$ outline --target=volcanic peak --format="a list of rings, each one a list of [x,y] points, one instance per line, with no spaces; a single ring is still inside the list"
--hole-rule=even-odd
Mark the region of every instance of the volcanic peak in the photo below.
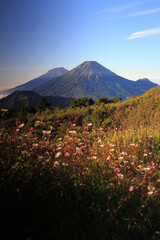
[[[72,70],[70,72],[71,76],[72,74],[88,76],[95,75],[99,75],[103,74],[108,75],[115,75],[115,73],[114,73],[108,69],[104,67],[95,61],[86,61],[84,62]]]

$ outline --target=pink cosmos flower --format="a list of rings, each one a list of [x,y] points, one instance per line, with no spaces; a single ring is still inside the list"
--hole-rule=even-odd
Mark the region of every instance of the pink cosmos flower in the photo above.
[[[119,173],[120,173],[120,169],[118,168],[116,168],[115,167],[114,172]]]
[[[70,155],[67,151],[65,154],[65,157],[69,157]]]
[[[130,192],[134,191],[133,190],[133,186],[130,186],[129,189]]]

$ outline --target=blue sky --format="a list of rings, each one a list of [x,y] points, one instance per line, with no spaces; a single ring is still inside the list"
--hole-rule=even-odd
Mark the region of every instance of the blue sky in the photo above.
[[[1,0],[0,7],[0,87],[12,87],[33,79],[53,68],[62,66],[69,70],[75,67],[84,61],[93,60],[98,62],[107,68],[120,75],[129,79],[134,80],[146,77],[152,81],[160,84],[160,0],[114,0],[110,1],[104,0],[27,0]]]

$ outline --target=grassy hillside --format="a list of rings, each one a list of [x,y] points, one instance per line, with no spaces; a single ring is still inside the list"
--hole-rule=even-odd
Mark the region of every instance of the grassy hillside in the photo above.
[[[35,115],[29,113],[23,116],[3,111],[1,115],[0,146],[0,201],[2,222],[0,235],[0,239],[46,239],[95,240],[99,239],[106,240],[118,240],[139,239],[148,240],[153,239],[158,240],[160,236],[160,121],[160,87],[155,87],[140,97],[135,97],[125,102],[96,105],[74,109],[70,107],[64,109],[56,108],[43,111],[37,111]]]
[[[47,110],[41,115],[41,119],[51,121],[52,125],[56,121],[57,124],[63,122],[68,125],[74,122],[78,125],[82,126],[86,123],[90,121],[93,123],[93,127],[98,127],[101,125],[106,130],[113,128],[119,127],[124,128],[133,127],[131,128],[136,129],[142,126],[147,127],[154,127],[158,125],[160,118],[160,87],[155,87],[145,93],[144,95],[136,97],[131,98],[130,100],[119,103],[113,103],[97,105],[96,104],[92,106],[85,108],[87,107],[73,109],[73,108],[60,109],[58,108],[53,110]]]

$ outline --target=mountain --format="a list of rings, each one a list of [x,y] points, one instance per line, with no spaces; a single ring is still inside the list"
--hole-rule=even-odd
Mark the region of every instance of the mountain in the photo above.
[[[31,90],[32,90],[37,87],[48,82],[50,80],[56,77],[64,74],[68,72],[69,71],[62,67],[58,68],[55,68],[51,70],[50,70],[46,73],[36,78],[25,83],[14,88],[13,88],[3,91],[0,92],[0,95],[4,96],[8,96],[7,95],[16,91]]]
[[[144,79],[140,79],[136,81],[138,87],[139,84],[140,87],[144,87],[149,89],[152,88],[153,88],[153,82],[152,82],[148,79],[146,78],[142,78]]]
[[[30,107],[28,106],[38,107],[40,100],[43,97],[41,96],[35,92],[31,91],[17,91],[12,93],[6,97],[0,99],[0,104],[1,108],[5,108],[9,109],[12,108],[16,109],[20,107],[21,106]],[[51,106],[54,107],[58,105],[67,105],[67,101],[71,99],[72,100],[74,100],[70,98],[66,98],[57,96],[53,97],[51,96],[47,96],[45,97],[50,104],[51,102]]]
[[[118,75],[94,61],[86,61],[64,75],[59,76],[36,88],[33,90],[41,95],[48,96],[46,95],[68,97],[73,98],[90,97],[95,100],[99,97],[106,96],[110,99],[116,96],[120,97],[124,100],[132,96],[136,95],[140,95],[151,88],[158,85],[153,83],[147,79],[142,80],[134,81],[129,80]]]

